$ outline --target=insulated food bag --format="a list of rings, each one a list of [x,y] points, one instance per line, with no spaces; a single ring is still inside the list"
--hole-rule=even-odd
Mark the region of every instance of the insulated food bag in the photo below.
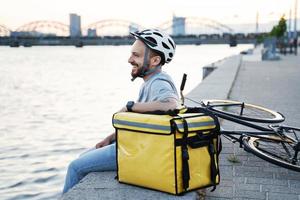
[[[188,191],[209,186],[216,186],[219,182],[220,178],[219,169],[219,154],[221,150],[221,145],[219,131],[219,124],[217,118],[211,115],[199,112],[197,109],[187,109],[186,113],[171,115],[144,114],[129,112],[121,112],[113,115],[113,125],[116,130],[117,160],[117,177],[120,182],[152,189],[174,194],[181,194]]]

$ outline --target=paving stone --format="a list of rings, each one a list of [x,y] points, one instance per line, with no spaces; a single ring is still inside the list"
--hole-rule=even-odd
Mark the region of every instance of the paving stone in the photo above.
[[[222,147],[222,153],[224,154],[228,153],[226,154],[233,154],[233,148],[231,147]]]
[[[263,168],[269,167],[270,164],[269,163],[262,160],[263,161],[247,161],[249,160],[243,162],[244,167],[245,166],[254,166],[265,167]]]
[[[256,177],[260,178],[258,177],[265,178],[273,178],[273,173],[269,172],[257,171],[256,172],[246,171],[241,170],[234,173],[236,174],[233,175],[237,176],[244,177]]]
[[[293,194],[286,194],[273,192],[269,192],[268,195],[268,199],[271,200],[297,200],[299,199],[299,195]]]
[[[281,186],[269,184],[270,185],[262,185],[262,191],[265,191],[271,193],[273,192],[285,194],[299,194],[300,192],[298,188],[290,188],[286,186]]]
[[[209,200],[231,200],[231,198],[217,197],[213,197],[209,196],[204,199]]]
[[[223,148],[227,147],[228,148],[232,148],[233,151],[233,146],[234,144],[226,139],[226,138],[223,137],[225,136],[221,136],[222,142],[222,146]]]
[[[232,166],[224,166],[220,167],[220,170],[221,176],[223,179],[226,178],[228,179],[232,179],[233,175]]]
[[[257,199],[255,197],[251,198],[247,198],[244,197],[240,198],[234,198],[231,200],[252,200]]]
[[[233,180],[234,179],[223,179],[221,178],[220,182],[221,182],[219,186],[217,187],[222,186],[228,186],[232,187],[234,183]]]
[[[246,184],[247,182],[246,183],[247,178],[245,177],[234,177],[233,180],[234,183],[237,184],[243,183]]]
[[[262,178],[252,177],[247,177],[246,179],[246,183],[251,184],[255,184],[274,185],[284,186],[288,186],[288,181],[286,180],[281,180],[270,178],[264,178],[266,177]]]
[[[235,186],[235,190],[238,191],[256,191],[260,192],[261,186],[258,184],[246,184],[236,183]]]
[[[300,173],[295,171],[289,170],[288,169],[287,173],[292,176],[295,176],[300,179]]]
[[[220,177],[222,182],[225,181],[232,181],[234,177],[226,177],[222,176]]]
[[[238,189],[235,193],[235,197],[240,198],[248,198],[252,199],[250,198],[261,199],[266,199],[266,194],[265,192],[249,191],[241,190],[240,192]]]
[[[268,162],[258,157],[254,156],[254,155],[249,153],[248,160],[248,161],[253,162],[251,161],[258,162]]]
[[[259,171],[260,167],[254,166],[249,166],[245,165],[247,166],[235,166],[235,171],[236,173],[241,172],[255,172]]]
[[[265,167],[264,166],[263,171],[277,173],[281,173],[288,172],[288,169],[283,168],[278,166],[272,166],[274,167],[268,166],[270,167]]]
[[[296,180],[300,180],[300,173],[296,174],[282,173],[277,173],[275,174],[274,174],[276,179],[285,179]]]
[[[300,180],[290,180],[288,181],[291,188],[299,188],[300,191]]]

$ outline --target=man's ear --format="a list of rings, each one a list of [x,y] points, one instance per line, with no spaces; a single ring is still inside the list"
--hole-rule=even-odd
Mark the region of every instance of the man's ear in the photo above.
[[[161,57],[159,56],[155,56],[151,58],[152,62],[152,65],[156,66],[160,64],[161,60]]]

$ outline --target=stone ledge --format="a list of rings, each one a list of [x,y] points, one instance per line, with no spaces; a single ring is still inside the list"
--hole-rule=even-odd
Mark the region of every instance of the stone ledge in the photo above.
[[[78,184],[63,196],[62,200],[85,200],[114,199],[139,200],[143,199],[168,200],[177,200],[175,199],[185,200],[196,199],[196,192],[191,192],[182,196],[177,196],[157,191],[145,189],[142,188],[120,183],[115,179],[116,172],[94,172],[89,174]]]
[[[217,68],[198,85],[188,94],[186,96],[190,98],[199,102],[203,99],[227,99],[229,93],[231,89],[235,79],[238,70],[241,64],[242,56],[237,54],[236,56],[232,56],[227,58],[216,64]],[[199,106],[199,105],[187,99],[186,100],[186,104],[190,106]]]

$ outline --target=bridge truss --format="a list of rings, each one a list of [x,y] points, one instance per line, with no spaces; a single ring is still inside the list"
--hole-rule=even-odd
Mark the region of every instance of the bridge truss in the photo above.
[[[185,30],[185,34],[189,35],[190,34],[197,34],[195,35],[204,34],[218,34],[229,33],[233,33],[234,30],[228,26],[219,22],[207,18],[191,17],[186,17],[184,21],[185,21],[184,25],[180,23],[175,23],[181,19],[174,20],[176,21],[170,20],[165,22],[156,27],[170,34],[174,33],[172,32],[174,28],[184,28]]]
[[[223,24],[211,19],[194,17],[185,17],[184,20],[184,24],[180,23],[176,23],[176,20],[170,20],[163,23],[156,27],[157,28],[165,31],[170,34],[173,34],[173,29],[180,29],[181,28],[185,30],[185,34],[189,35],[190,34],[196,35],[205,34],[214,34],[233,33],[233,29]],[[88,30],[93,30],[96,35],[94,36],[126,36],[130,34],[128,32],[145,29],[142,25],[132,22],[124,20],[110,19],[108,20],[102,20],[91,24],[83,28],[82,29],[82,35],[84,36],[88,34]],[[37,21],[31,22],[19,27],[13,32],[17,32],[17,34],[23,34],[31,36],[69,36],[69,26],[60,22],[54,21]],[[8,28],[0,24],[0,36],[9,36],[12,31]]]
[[[68,36],[69,34],[69,26],[60,22],[54,21],[48,21],[45,20],[41,21],[37,21],[31,22],[20,27],[16,29],[16,32],[22,33],[26,34],[26,33],[30,35],[31,36],[46,36],[44,35],[51,36]]]
[[[0,37],[2,37],[9,36],[11,32],[11,30],[5,26],[4,25],[0,25]]]
[[[124,20],[110,19],[108,20],[102,20],[91,24],[86,27],[83,28],[83,34],[87,34],[89,28],[91,30],[96,30],[97,36],[124,36],[129,35],[129,32],[143,29],[144,28],[140,25],[136,23]]]

